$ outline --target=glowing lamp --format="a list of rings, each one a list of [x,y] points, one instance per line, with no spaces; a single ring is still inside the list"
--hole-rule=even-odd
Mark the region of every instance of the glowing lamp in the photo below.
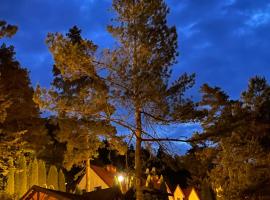
[[[121,175],[120,174],[117,178],[120,183],[124,180],[124,177]]]

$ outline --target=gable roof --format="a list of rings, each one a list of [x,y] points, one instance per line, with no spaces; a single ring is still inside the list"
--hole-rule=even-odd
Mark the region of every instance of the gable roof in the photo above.
[[[114,179],[116,175],[116,172],[110,171],[109,172],[106,168],[93,165],[90,166],[93,171],[109,186],[107,187],[113,187],[114,185],[114,180],[116,179]]]
[[[90,167],[95,173],[99,178],[101,178],[104,183],[109,187],[113,187],[114,185],[114,177],[117,175],[116,170],[110,170],[110,168],[114,168],[112,166],[110,167],[106,166],[102,167],[95,165],[91,164]],[[85,175],[85,168],[76,174],[77,178],[68,184],[67,187],[69,190],[74,191],[77,185],[81,182]]]

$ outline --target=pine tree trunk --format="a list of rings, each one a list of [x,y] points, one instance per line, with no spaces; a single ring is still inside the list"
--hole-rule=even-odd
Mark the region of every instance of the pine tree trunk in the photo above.
[[[141,173],[142,169],[141,162],[141,138],[142,128],[141,117],[141,113],[140,109],[136,108],[135,116],[136,124],[136,141],[135,158],[135,182],[136,196],[136,200],[143,200],[143,196],[141,188]]]
[[[90,192],[90,159],[87,159],[86,162],[86,170],[85,168],[86,172],[86,192]]]

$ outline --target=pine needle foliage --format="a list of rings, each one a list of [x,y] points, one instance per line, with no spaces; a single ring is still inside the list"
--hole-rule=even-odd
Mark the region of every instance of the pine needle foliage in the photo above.
[[[265,78],[261,77],[255,77],[250,79],[247,89],[242,94],[240,99],[236,100],[230,100],[228,96],[219,88],[206,85],[202,87],[203,96],[201,105],[208,107],[208,114],[202,122],[204,133],[194,136],[194,138],[201,139],[201,143],[196,144],[199,146],[203,144],[202,141],[204,140],[205,148],[215,152],[211,162],[208,162],[210,167],[207,172],[213,189],[221,200],[262,199],[269,199],[270,174],[269,170],[270,166],[270,150],[269,146],[270,142],[270,87]],[[200,153],[197,150],[197,154],[200,155],[202,160],[206,160],[207,155],[205,150]]]

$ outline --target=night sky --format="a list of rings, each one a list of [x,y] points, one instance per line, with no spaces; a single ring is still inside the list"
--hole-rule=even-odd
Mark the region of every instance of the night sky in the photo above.
[[[270,81],[270,0],[166,0],[171,12],[168,17],[168,20],[171,25],[176,25],[179,39],[179,49],[180,55],[178,59],[179,63],[174,66],[173,76],[174,78],[183,72],[196,73],[196,84],[190,93],[197,99],[200,95],[198,91],[200,86],[205,82],[213,86],[219,86],[233,98],[238,98],[240,94],[247,86],[248,81],[251,77],[257,75],[264,76]],[[9,44],[13,44],[17,53],[16,57],[24,67],[29,69],[33,86],[35,87],[37,83],[47,87],[52,79],[51,71],[53,62],[52,58],[45,43],[45,39],[48,32],[61,32],[66,33],[71,26],[76,25],[82,29],[83,36],[92,40],[102,48],[110,47],[115,43],[106,30],[106,25],[109,24],[113,14],[109,10],[111,6],[111,0],[0,0],[0,18],[19,27],[17,34],[11,40],[4,40]]]

